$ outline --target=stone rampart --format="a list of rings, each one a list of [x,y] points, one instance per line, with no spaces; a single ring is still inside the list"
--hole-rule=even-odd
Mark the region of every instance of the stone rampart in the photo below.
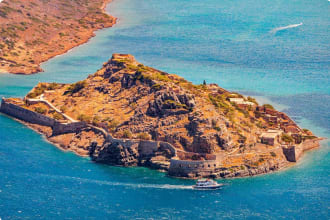
[[[0,106],[0,111],[6,114],[16,118],[30,123],[37,124],[45,126],[53,127],[54,123],[55,125],[56,120],[54,119],[38,113],[14,104],[7,102],[6,99],[2,99],[1,108]]]
[[[53,127],[53,131],[52,135],[54,136],[62,134],[70,133],[74,133],[78,132],[82,129],[87,127],[87,123],[85,122],[80,122],[66,123],[62,123],[56,122]]]
[[[170,163],[169,174],[169,175],[173,176],[186,177],[191,177],[189,178],[197,177],[210,176],[216,172],[221,167],[221,163],[218,161],[214,160],[210,160],[200,161],[202,160],[195,161],[181,160],[175,159],[171,159]]]
[[[298,145],[294,146],[287,147],[283,147],[283,152],[287,160],[291,162],[297,162],[302,155],[304,151],[319,147],[319,141],[322,139],[318,138],[315,138],[317,139],[313,139],[307,140]]]

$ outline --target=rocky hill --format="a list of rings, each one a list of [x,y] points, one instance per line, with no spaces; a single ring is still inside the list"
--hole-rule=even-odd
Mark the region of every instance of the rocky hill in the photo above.
[[[102,68],[84,80],[73,84],[40,83],[28,93],[24,101],[14,99],[10,102],[23,108],[47,117],[47,124],[51,129],[29,124],[42,132],[54,143],[59,144],[62,148],[71,150],[82,155],[91,156],[93,160],[104,163],[127,166],[134,165],[144,165],[169,170],[171,160],[174,164],[170,173],[176,176],[186,176],[191,177],[216,175],[224,177],[253,175],[279,169],[297,160],[301,153],[306,149],[317,146],[317,142],[307,142],[316,138],[310,131],[301,128],[285,114],[277,111],[270,105],[259,106],[255,99],[228,91],[215,84],[205,84],[195,85],[176,75],[165,73],[137,62],[132,55],[114,54],[110,60],[104,64]],[[32,123],[31,118],[36,116],[30,115],[26,118],[20,114],[16,115],[6,108],[2,111]],[[68,123],[78,127],[68,132],[63,130]],[[81,127],[81,122],[85,123],[86,127]],[[184,161],[185,170],[180,161]],[[60,130],[58,123],[63,123]],[[203,161],[208,164],[199,164]],[[192,164],[188,161],[198,162]]]
[[[3,0],[0,5],[0,71],[21,74],[29,74],[42,71],[39,65],[50,58],[63,53],[76,46],[85,42],[93,35],[93,31],[102,28],[112,26],[115,22],[115,18],[106,14],[103,9],[109,0],[95,0],[91,1],[81,0]]]

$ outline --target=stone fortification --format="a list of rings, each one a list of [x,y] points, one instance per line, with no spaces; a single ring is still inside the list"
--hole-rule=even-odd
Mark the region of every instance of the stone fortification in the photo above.
[[[54,136],[69,133],[74,133],[78,132],[84,128],[86,128],[88,126],[86,122],[79,122],[67,123],[63,123],[55,122],[52,128],[53,128],[53,132],[52,135]]]
[[[22,107],[18,105],[11,103],[7,102],[3,97],[0,109],[0,111],[6,114],[21,120],[31,123],[40,125],[45,126],[53,127],[56,121],[56,120],[53,119],[44,115],[38,113]]]
[[[218,161],[214,160],[196,161],[192,161],[175,159],[171,159],[171,161],[169,171],[169,175],[183,177],[188,177],[192,178],[200,176],[209,176],[216,175],[215,172],[218,172],[221,166],[221,165]]]
[[[316,139],[307,140],[298,145],[286,147],[283,147],[283,152],[287,160],[291,162],[297,162],[302,155],[304,151],[310,150],[311,149],[316,148],[320,146],[319,141],[322,139],[318,138]]]

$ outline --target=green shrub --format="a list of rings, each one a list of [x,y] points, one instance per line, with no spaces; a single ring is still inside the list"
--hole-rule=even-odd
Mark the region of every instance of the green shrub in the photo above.
[[[151,135],[147,133],[139,133],[137,136],[138,139],[145,140],[150,140],[151,139]]]
[[[128,138],[131,139],[132,137],[132,132],[131,134],[130,130],[125,130],[123,133],[122,137],[124,138]]]
[[[272,105],[268,104],[264,104],[263,107],[266,108],[274,110],[274,107]]]
[[[40,84],[37,88],[36,86],[33,91],[26,96],[29,98],[34,98],[42,94],[47,88],[44,84]]]
[[[78,120],[81,121],[83,121],[89,123],[91,122],[91,117],[83,114],[81,114],[78,116]]]
[[[286,134],[282,134],[282,137],[281,138],[284,142],[289,143],[293,142],[294,140],[290,135]]]
[[[66,94],[73,94],[80,91],[82,89],[86,87],[87,85],[86,81],[84,80],[85,81],[80,81],[76,83],[70,85],[65,93]]]
[[[56,120],[63,120],[64,118],[62,115],[57,112],[54,112],[53,114],[53,118]]]
[[[119,122],[114,119],[109,122],[109,127],[112,129],[118,128],[117,127],[119,124]]]
[[[58,88],[59,88],[59,84],[58,84],[54,82],[52,83],[50,83],[47,88],[47,90],[54,90]]]
[[[92,121],[93,125],[96,125],[100,123],[100,121],[101,121],[99,116],[94,116],[93,120]]]
[[[44,114],[48,111],[47,110],[41,107],[36,107],[34,108],[35,112],[42,114]]]
[[[64,113],[66,112],[68,108],[66,108],[68,107],[64,105],[60,107],[60,111]]]
[[[258,103],[255,98],[253,98],[249,96],[248,95],[247,100],[256,104],[257,106],[258,104]]]

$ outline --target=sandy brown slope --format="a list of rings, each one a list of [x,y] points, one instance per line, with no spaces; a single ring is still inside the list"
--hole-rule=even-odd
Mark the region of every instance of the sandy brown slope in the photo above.
[[[0,5],[0,72],[8,72],[18,74],[30,74],[42,71],[40,67],[40,63],[56,55],[64,53],[68,50],[87,41],[93,35],[93,31],[102,28],[112,26],[116,20],[115,18],[106,14],[103,9],[110,0],[9,0],[4,0]]]

